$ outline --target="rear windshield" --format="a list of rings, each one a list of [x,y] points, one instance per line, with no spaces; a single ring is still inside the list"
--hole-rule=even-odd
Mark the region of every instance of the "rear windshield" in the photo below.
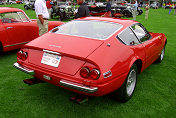
[[[61,34],[63,34],[77,36],[89,38],[101,40],[105,40],[111,36],[123,26],[120,24],[110,22],[98,21],[84,21],[80,20],[82,21],[76,20],[78,21],[71,21],[65,24],[58,27],[60,29],[54,33]]]

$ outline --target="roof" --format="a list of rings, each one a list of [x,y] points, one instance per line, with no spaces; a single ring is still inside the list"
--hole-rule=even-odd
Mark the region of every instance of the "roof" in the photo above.
[[[23,11],[23,10],[15,8],[7,7],[0,7],[0,13],[10,12]]]
[[[139,22],[131,20],[125,19],[115,18],[101,17],[83,17],[85,18],[80,18],[76,20],[92,20],[103,21],[112,22],[116,23],[121,24],[125,27],[127,27],[133,24],[139,23]]]

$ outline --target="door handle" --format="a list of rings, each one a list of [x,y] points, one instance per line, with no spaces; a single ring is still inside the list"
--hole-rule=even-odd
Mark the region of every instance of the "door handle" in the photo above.
[[[7,27],[7,29],[12,29],[14,27]]]

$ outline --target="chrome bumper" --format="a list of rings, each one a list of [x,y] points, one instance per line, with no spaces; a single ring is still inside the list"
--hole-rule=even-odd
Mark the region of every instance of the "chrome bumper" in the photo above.
[[[16,62],[16,63],[13,64],[13,68],[14,67],[19,70],[31,75],[35,75],[35,74],[34,70],[32,70],[22,66]]]
[[[64,80],[60,80],[60,85],[65,87],[73,89],[84,92],[89,93],[93,93],[97,91],[98,89],[98,87],[89,87],[79,84],[71,82]]]

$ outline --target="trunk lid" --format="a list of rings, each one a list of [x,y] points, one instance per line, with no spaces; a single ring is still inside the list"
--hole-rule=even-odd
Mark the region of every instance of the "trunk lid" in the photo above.
[[[36,39],[25,45],[25,47],[28,47],[29,49],[29,55],[28,62],[44,68],[45,68],[59,72],[60,72],[71,75],[75,75],[78,70],[82,67],[85,62],[86,58],[87,57],[92,53],[99,47],[103,44],[103,41],[80,37],[74,36],[64,35],[60,34],[48,33]],[[55,67],[53,66],[41,63],[44,53],[43,49],[44,50],[46,50],[58,53],[62,54],[61,55],[61,57],[59,65]],[[51,54],[55,55],[54,53]]]

